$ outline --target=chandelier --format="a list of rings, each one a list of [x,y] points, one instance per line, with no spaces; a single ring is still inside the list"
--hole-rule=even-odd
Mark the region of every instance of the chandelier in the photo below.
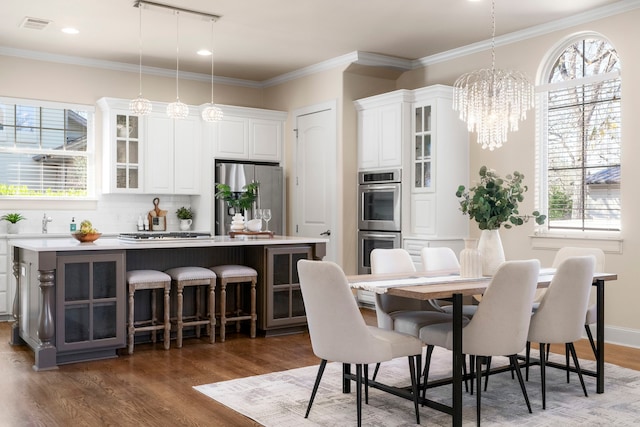
[[[220,120],[223,118],[223,114],[222,110],[215,105],[213,100],[214,70],[214,65],[213,42],[214,39],[213,34],[213,24],[216,22],[212,18],[211,23],[211,102],[207,104],[201,113],[201,116],[204,121],[211,122],[215,122]]]
[[[179,20],[180,12],[176,10],[175,12],[176,16],[176,64],[176,101],[167,105],[167,114],[170,118],[175,119],[183,119],[187,117],[189,113],[189,109],[187,105],[181,102],[179,98],[179,53]]]
[[[485,149],[493,150],[502,146],[507,139],[507,131],[518,131],[519,120],[526,120],[526,111],[534,106],[534,88],[524,73],[515,70],[495,69],[495,0],[493,0],[491,12],[492,20],[492,37],[491,42],[492,64],[491,69],[480,69],[460,76],[454,83],[453,108],[460,113],[460,118],[467,123],[468,131],[477,133],[477,142]]]
[[[150,113],[152,109],[152,105],[150,101],[142,96],[142,8],[138,4],[139,12],[139,94],[137,98],[130,101],[129,107],[131,114],[139,116],[143,116]]]

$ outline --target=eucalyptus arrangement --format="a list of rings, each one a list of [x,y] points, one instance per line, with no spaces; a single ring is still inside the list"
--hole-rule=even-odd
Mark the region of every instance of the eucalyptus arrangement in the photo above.
[[[191,207],[186,207],[182,206],[176,210],[176,214],[178,218],[182,220],[185,219],[193,219],[194,213],[194,212]]]
[[[252,183],[245,185],[242,192],[238,193],[232,192],[228,184],[216,184],[217,193],[215,193],[215,197],[218,199],[224,200],[228,205],[238,211],[242,211],[250,209],[257,198],[259,183],[257,182],[252,182]]]
[[[27,219],[19,213],[7,213],[0,217],[0,220],[3,220],[13,224],[15,224],[22,220],[23,220]]]
[[[523,224],[533,217],[538,225],[543,225],[547,215],[541,215],[537,210],[529,215],[521,215],[518,210],[518,204],[524,200],[524,194],[529,188],[523,184],[524,175],[516,171],[512,175],[508,175],[503,179],[492,169],[482,166],[479,171],[480,182],[467,190],[464,185],[459,186],[456,192],[462,213],[467,215],[478,223],[479,229],[484,230],[497,230],[502,226],[507,229]]]

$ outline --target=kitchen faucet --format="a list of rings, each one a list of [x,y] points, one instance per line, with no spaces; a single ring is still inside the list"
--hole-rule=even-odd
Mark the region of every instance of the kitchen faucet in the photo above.
[[[47,215],[45,212],[42,221],[42,232],[43,234],[47,234],[48,232],[47,227],[49,222],[52,222],[52,218],[47,216]]]

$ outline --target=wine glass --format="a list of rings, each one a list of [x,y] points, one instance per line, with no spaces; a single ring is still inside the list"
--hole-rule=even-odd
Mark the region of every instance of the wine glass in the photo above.
[[[254,219],[259,219],[260,221],[260,229],[262,228],[263,210],[264,209],[256,208],[254,214]]]
[[[268,224],[272,216],[271,215],[271,210],[269,209],[263,209],[262,212],[262,217],[265,221],[266,222],[266,226],[265,231],[269,231]]]

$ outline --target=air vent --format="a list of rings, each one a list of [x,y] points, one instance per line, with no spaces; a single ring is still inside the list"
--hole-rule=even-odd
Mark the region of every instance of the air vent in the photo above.
[[[38,18],[26,17],[20,26],[22,28],[32,29],[37,30],[44,30],[52,21],[44,19]]]

